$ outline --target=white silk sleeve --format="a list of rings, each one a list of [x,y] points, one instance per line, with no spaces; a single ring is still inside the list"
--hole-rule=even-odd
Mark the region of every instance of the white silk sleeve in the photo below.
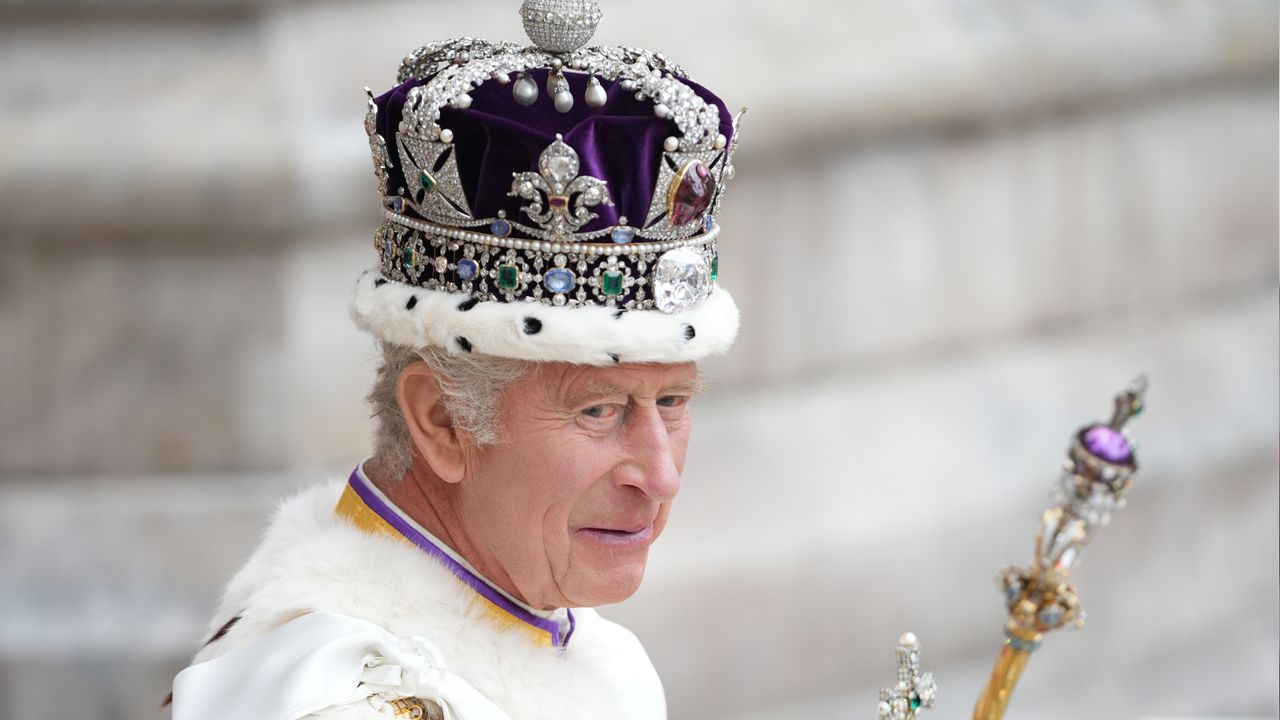
[[[508,716],[463,678],[450,672],[437,646],[423,637],[401,638],[373,623],[336,613],[313,612],[292,620],[220,656],[185,668],[174,680],[173,720],[299,720],[313,716],[321,720],[385,720],[388,716],[377,709],[379,702],[402,698],[420,698],[433,701],[443,710],[445,720],[511,720]]]

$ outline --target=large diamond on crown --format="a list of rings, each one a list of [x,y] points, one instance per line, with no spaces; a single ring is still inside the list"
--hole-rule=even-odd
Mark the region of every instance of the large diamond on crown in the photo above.
[[[692,248],[686,247],[667,252],[660,257],[654,270],[652,280],[655,306],[664,313],[678,313],[692,308],[710,292],[712,284],[709,265],[705,255]]]

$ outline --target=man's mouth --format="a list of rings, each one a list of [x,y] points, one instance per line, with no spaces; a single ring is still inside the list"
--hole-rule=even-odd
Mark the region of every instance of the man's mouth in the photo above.
[[[654,539],[654,524],[650,522],[637,527],[611,528],[599,528],[585,527],[575,531],[579,536],[592,542],[620,547],[648,545]]]

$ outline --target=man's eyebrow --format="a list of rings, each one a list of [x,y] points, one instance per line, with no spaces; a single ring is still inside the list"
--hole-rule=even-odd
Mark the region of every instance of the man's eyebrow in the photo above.
[[[581,390],[572,394],[568,399],[568,404],[576,404],[592,398],[605,397],[619,395],[630,395],[630,390],[615,383],[603,380],[597,380],[589,383]],[[706,390],[706,384],[700,376],[691,379],[678,382],[662,387],[659,392],[659,396],[674,395],[682,395],[697,396]]]
[[[581,389],[570,394],[567,399],[569,405],[577,404],[591,398],[628,394],[627,390],[619,385],[607,381],[595,380],[588,383]]]
[[[663,388],[663,394],[674,394],[696,396],[701,394],[707,390],[707,383],[703,380],[701,376],[696,376],[689,380],[679,382]]]

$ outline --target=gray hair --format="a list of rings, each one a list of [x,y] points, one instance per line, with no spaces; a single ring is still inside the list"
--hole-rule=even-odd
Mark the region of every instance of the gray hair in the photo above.
[[[374,455],[380,470],[391,483],[399,481],[411,465],[413,446],[408,427],[397,400],[397,385],[400,374],[413,363],[421,360],[428,365],[441,389],[443,405],[458,429],[468,435],[479,446],[493,445],[501,440],[498,418],[499,401],[506,388],[530,372],[531,364],[527,362],[479,354],[453,355],[440,348],[430,347],[416,349],[384,342],[379,344],[383,358],[368,398],[376,424]]]

